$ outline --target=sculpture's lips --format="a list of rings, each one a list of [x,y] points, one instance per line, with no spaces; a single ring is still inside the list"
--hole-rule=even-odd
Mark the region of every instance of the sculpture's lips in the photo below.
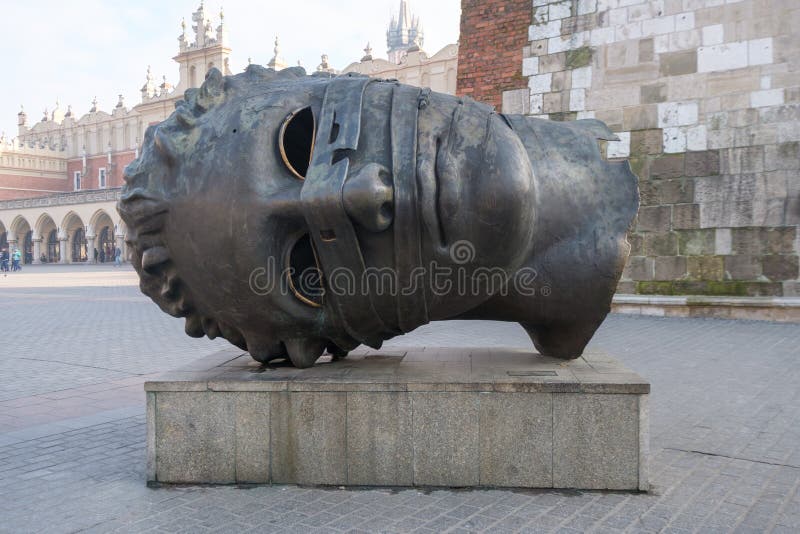
[[[158,231],[163,223],[163,218],[166,214],[168,210],[167,202],[162,199],[158,199],[145,193],[139,188],[129,190],[125,190],[121,196],[118,208],[120,214],[129,227],[137,227],[140,234]]]

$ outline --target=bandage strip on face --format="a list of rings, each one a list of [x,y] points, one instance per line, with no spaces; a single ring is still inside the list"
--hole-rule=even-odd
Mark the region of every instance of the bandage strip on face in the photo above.
[[[407,332],[429,322],[428,309],[426,301],[426,277],[424,272],[417,271],[422,267],[421,244],[421,235],[416,177],[417,167],[417,132],[421,89],[399,85],[394,88],[391,121],[394,197],[394,255],[398,286],[396,305],[400,331]]]
[[[383,339],[392,333],[376,312],[369,294],[360,287],[366,269],[355,230],[343,202],[343,192],[349,169],[349,154],[357,150],[361,131],[361,120],[363,99],[366,88],[374,80],[364,77],[340,77],[332,80],[326,91],[318,124],[315,147],[301,193],[304,215],[309,227],[317,255],[328,285],[326,289],[326,309],[331,311],[349,334],[358,341],[373,346],[380,346]]]

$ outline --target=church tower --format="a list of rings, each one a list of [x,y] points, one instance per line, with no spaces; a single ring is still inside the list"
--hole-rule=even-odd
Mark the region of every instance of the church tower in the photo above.
[[[421,48],[424,41],[424,33],[421,22],[418,17],[412,15],[406,0],[401,0],[399,12],[398,16],[393,16],[387,33],[387,45],[388,49],[387,53],[389,61],[396,64],[400,64],[407,51]]]
[[[203,0],[196,11],[192,15],[192,23],[191,27],[193,35],[191,39],[187,34],[186,23],[182,22],[182,34],[178,37],[179,54],[172,59],[180,64],[180,81],[175,89],[180,93],[189,88],[195,88],[200,86],[204,80],[207,71],[214,66],[226,75],[230,75],[229,58],[231,50],[229,46],[227,28],[224,21],[224,13],[220,10],[219,17],[219,24],[215,29],[210,18],[206,13]]]

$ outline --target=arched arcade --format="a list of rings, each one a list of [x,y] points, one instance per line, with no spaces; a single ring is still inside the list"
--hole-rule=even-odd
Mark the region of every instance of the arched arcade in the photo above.
[[[18,215],[11,224],[11,231],[8,245],[10,250],[20,249],[21,254],[21,259],[24,264],[30,264],[33,260],[33,230],[30,224],[24,216]]]
[[[116,203],[119,198],[118,192],[110,191],[97,194],[107,198],[94,201],[79,195],[65,194],[22,202],[16,201],[0,201],[0,247],[18,247],[23,254],[26,263],[76,263],[113,262],[116,249],[120,249],[122,262],[128,260],[125,239],[127,230],[116,210]]]
[[[58,232],[58,228],[53,219],[48,213],[42,213],[36,222],[34,244],[34,263],[59,263],[61,259],[61,250]]]
[[[61,239],[65,244],[62,251],[62,264],[64,262],[65,251],[68,263],[83,263],[90,260],[90,251],[88,245],[86,228],[80,216],[72,210],[64,218],[61,227]]]
[[[90,233],[88,240],[89,244],[92,248],[92,257],[96,263],[106,263],[114,261],[115,250],[117,246],[116,236],[116,227],[110,215],[104,210],[98,210],[92,217],[88,228]]]

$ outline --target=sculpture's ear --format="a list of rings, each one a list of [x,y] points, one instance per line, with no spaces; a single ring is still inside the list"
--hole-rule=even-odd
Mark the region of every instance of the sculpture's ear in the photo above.
[[[213,68],[208,71],[205,81],[199,89],[195,105],[203,111],[207,110],[221,101],[224,96],[225,81],[221,72],[217,68]]]

